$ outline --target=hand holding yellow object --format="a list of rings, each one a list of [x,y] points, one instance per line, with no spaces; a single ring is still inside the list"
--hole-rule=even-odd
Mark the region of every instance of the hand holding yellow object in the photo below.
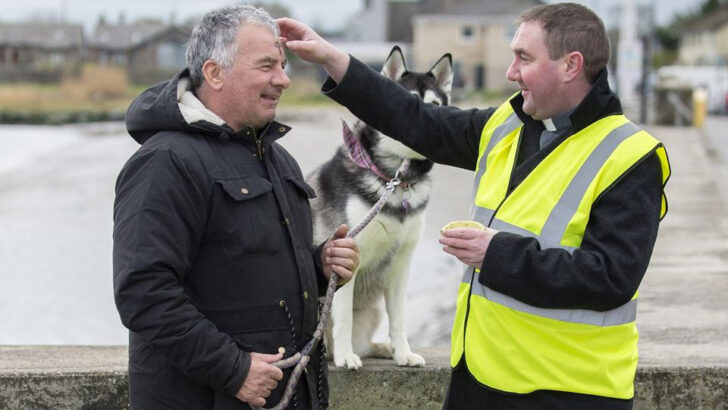
[[[485,254],[492,238],[499,231],[486,227],[477,221],[455,221],[447,224],[441,230],[441,237],[439,241],[445,252],[454,256],[467,265],[476,268],[481,268]]]
[[[447,230],[451,229],[462,228],[469,228],[485,230],[485,226],[480,223],[476,221],[471,221],[465,220],[467,221],[454,221],[447,224],[439,231],[442,233]]]

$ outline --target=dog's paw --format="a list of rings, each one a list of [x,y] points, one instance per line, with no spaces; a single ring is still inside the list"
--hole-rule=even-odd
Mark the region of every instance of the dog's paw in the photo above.
[[[373,357],[389,359],[393,358],[394,353],[394,349],[390,343],[372,343],[370,348],[371,350],[371,356]]]
[[[337,367],[344,367],[350,370],[356,370],[362,367],[362,362],[359,356],[353,353],[342,355],[334,355],[334,362]]]
[[[409,354],[397,355],[395,352],[394,359],[399,366],[419,367],[423,367],[425,365],[425,361],[423,357],[418,354],[410,352]]]

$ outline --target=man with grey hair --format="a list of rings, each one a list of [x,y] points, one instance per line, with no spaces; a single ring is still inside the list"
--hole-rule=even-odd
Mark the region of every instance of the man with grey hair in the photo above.
[[[332,45],[303,24],[290,19],[278,20],[287,47],[304,59],[322,64],[330,75],[323,87],[324,93],[349,108],[354,115],[434,161],[475,171],[473,218],[486,228],[445,230],[440,240],[444,250],[465,264],[458,294],[451,346],[452,376],[444,409],[632,409],[637,355],[636,305],[637,290],[648,265],[660,222],[667,209],[663,189],[670,172],[664,145],[623,116],[620,101],[608,87],[606,65],[609,59],[609,42],[601,19],[586,7],[572,3],[538,5],[521,14],[511,46],[513,61],[505,74],[520,90],[498,107],[467,110],[427,104]]]
[[[271,363],[295,354],[312,337],[318,318],[317,296],[324,294],[328,279],[334,271],[344,283],[350,279],[359,262],[359,251],[353,239],[345,238],[348,228],[342,224],[325,243],[314,246],[309,203],[315,192],[305,183],[296,160],[275,141],[291,129],[274,121],[277,103],[290,82],[284,70],[286,61],[275,23],[265,11],[249,6],[236,6],[211,11],[196,25],[188,44],[186,70],[138,95],[129,108],[126,121],[129,134],[142,146],[123,167],[117,180],[114,213],[114,296],[122,322],[129,330],[129,396],[131,409],[243,409],[278,403],[291,370],[282,371]],[[327,407],[326,362],[321,348],[311,353],[312,358],[289,406],[294,409],[317,409]]]

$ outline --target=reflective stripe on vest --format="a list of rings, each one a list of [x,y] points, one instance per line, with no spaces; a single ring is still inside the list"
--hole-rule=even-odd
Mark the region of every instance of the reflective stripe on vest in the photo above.
[[[473,197],[477,191],[478,186],[486,168],[486,163],[488,155],[497,144],[499,142],[506,136],[520,127],[523,124],[514,112],[508,117],[504,123],[495,129],[482,156],[478,167],[478,171],[475,178],[473,190]]]
[[[506,295],[493,290],[479,283],[479,278],[480,272],[475,272],[474,268],[468,267],[465,272],[462,282],[466,284],[472,284],[472,294],[483,297],[491,301],[513,309],[519,311],[529,313],[535,315],[565,322],[586,324],[598,326],[612,326],[626,324],[635,321],[637,312],[637,299],[634,299],[619,307],[611,310],[602,312],[582,309],[555,309],[539,308],[526,304]]]
[[[496,219],[491,222],[494,210],[475,206],[472,219],[500,231],[505,231],[537,239],[543,248],[563,248],[572,254],[575,248],[559,245],[569,222],[579,206],[580,201],[590,184],[603,166],[608,157],[620,143],[640,130],[637,126],[629,121],[610,132],[591,153],[567,187],[556,206],[554,206],[543,227],[540,236],[529,231],[503,221]],[[516,114],[512,114],[504,124],[496,129],[480,162],[478,175],[476,177],[476,187],[487,165],[487,154],[497,142],[516,128],[511,123]]]

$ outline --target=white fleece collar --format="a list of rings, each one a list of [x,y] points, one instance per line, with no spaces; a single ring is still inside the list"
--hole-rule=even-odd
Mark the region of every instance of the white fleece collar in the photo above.
[[[219,126],[226,124],[219,116],[207,108],[195,95],[191,90],[191,83],[188,77],[179,78],[177,89],[177,99],[180,112],[187,123],[191,124],[202,121],[206,121]]]

